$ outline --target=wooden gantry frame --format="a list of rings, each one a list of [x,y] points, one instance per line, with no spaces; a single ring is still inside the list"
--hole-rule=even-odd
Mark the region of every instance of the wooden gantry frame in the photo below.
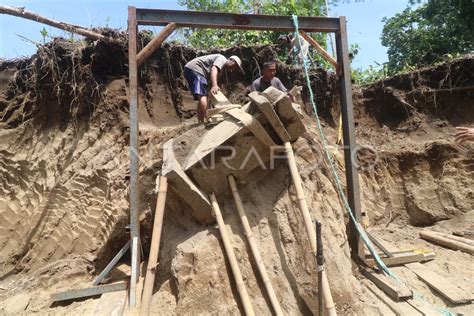
[[[135,306],[135,288],[140,276],[140,255],[139,196],[139,158],[138,87],[138,68],[169,35],[178,27],[233,29],[287,32],[294,32],[294,26],[290,16],[279,16],[187,11],[148,9],[136,8],[129,5],[128,10],[129,54],[129,90],[130,112],[130,210],[131,260],[132,264],[130,290],[130,306]],[[352,160],[356,147],[350,72],[349,63],[349,55],[345,17],[332,18],[328,17],[299,17],[299,30],[305,32],[313,32],[336,33],[337,69],[341,99],[346,180],[348,201],[357,221],[361,221],[361,209],[358,170]],[[166,26],[146,47],[137,53],[137,41],[138,25]],[[351,246],[355,254],[360,260],[365,261],[364,245],[362,239],[352,226]]]

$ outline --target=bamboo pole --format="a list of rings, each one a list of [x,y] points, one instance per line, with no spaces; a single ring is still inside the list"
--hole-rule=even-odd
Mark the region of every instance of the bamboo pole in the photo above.
[[[260,254],[258,249],[257,244],[253,235],[240,197],[234,177],[232,175],[228,175],[228,180],[233,196],[244,230],[246,236],[259,271],[265,287],[269,296],[272,306],[276,315],[283,315],[281,307],[269,278],[262,258]]]
[[[445,247],[450,248],[455,250],[459,250],[470,254],[474,254],[474,246],[472,246],[466,243],[457,241],[450,239],[429,231],[421,231],[419,234],[421,238],[435,243]]]
[[[317,250],[316,259],[318,267],[318,310],[319,316],[324,316],[323,305],[323,289],[322,284],[324,268],[324,262],[323,245],[322,240],[321,223],[320,221],[316,221],[316,236]]]
[[[140,316],[144,316],[149,314],[149,311],[156,271],[161,235],[167,191],[167,178],[163,176],[160,176],[159,181],[159,187],[154,221],[150,251],[144,286],[140,312]]]
[[[214,193],[210,193],[210,198],[212,206],[213,211],[216,218],[224,247],[228,259],[230,264],[240,297],[244,308],[245,314],[249,316],[253,316],[254,312],[241,274],[231,243],[230,238],[226,227],[218,204]]]
[[[44,24],[48,25],[74,33],[90,38],[97,40],[112,41],[114,40],[96,32],[94,32],[89,29],[80,26],[58,21],[53,20],[46,17],[41,16],[33,12],[25,10],[24,8],[19,8],[1,5],[0,6],[0,14],[6,14],[35,21]]]
[[[321,56],[333,66],[336,71],[338,66],[337,61],[321,46],[312,38],[305,32],[304,31],[300,31],[301,36],[319,52]]]
[[[310,244],[312,253],[315,258],[317,253],[316,240],[316,235],[314,230],[305,195],[303,189],[300,175],[297,168],[296,161],[290,142],[285,142],[284,147],[285,147],[285,151],[288,161],[290,172],[296,192],[300,210],[304,219],[306,230]],[[336,311],[325,271],[322,272],[322,286],[326,310],[330,316],[336,316]]]
[[[155,37],[142,49],[140,51],[137,55],[137,67],[138,67],[150,56],[177,27],[177,24],[172,22],[168,24],[161,30],[159,34]]]
[[[474,240],[473,240],[466,238],[457,236],[450,234],[433,231],[432,232],[440,236],[460,242],[467,244],[471,246],[474,246]]]

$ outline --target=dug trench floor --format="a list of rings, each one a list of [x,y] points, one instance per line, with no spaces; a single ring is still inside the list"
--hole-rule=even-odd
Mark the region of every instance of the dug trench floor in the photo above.
[[[87,286],[127,240],[125,226],[128,222],[128,112],[126,67],[109,69],[97,67],[105,47],[47,47],[31,60],[3,66],[0,87],[0,215],[0,314],[95,314],[98,297],[53,305],[49,295],[60,291]],[[474,58],[466,57],[440,66],[390,78],[367,87],[353,87],[357,143],[362,146],[359,154],[362,209],[369,215],[369,232],[394,249],[427,249],[436,252],[436,258],[423,265],[448,279],[473,294],[474,267],[471,255],[437,246],[419,238],[418,233],[425,228],[450,233],[455,231],[474,239],[474,162],[472,145],[458,145],[453,140],[454,126],[474,124],[474,90],[452,89],[474,85]],[[159,315],[238,314],[243,312],[215,225],[203,226],[190,217],[189,207],[170,190],[167,200],[159,263],[151,312]],[[308,315],[317,310],[317,291],[316,270],[285,161],[280,161],[273,170],[257,170],[246,183],[239,183],[244,205],[266,267],[285,314]],[[312,214],[323,222],[327,273],[338,313],[342,315],[393,315],[392,311],[361,284],[357,267],[351,260],[346,231],[348,217],[341,205],[332,178],[322,155],[320,138],[308,107],[307,92],[303,92],[307,133],[296,142],[297,161]],[[186,130],[204,128],[195,124],[194,102],[182,83],[181,73],[183,62],[197,54],[188,48],[166,46],[147,64],[140,92],[140,145],[141,223],[145,252],[149,247],[153,211],[156,203],[155,180],[161,168],[161,144]],[[271,315],[270,303],[252,258],[233,202],[228,195],[219,198],[226,222],[231,228],[234,248],[255,312],[264,315]],[[90,59],[84,60],[77,77],[87,83],[94,78],[101,95],[94,96],[94,85],[78,86],[67,99],[58,90],[48,91],[48,82],[34,82],[35,72],[48,71],[34,63],[52,51],[61,56],[75,57],[75,50],[93,50]],[[336,82],[326,72],[319,70],[313,76],[328,144],[336,144],[339,109]],[[431,304],[467,315],[474,313],[472,305],[453,305],[431,290],[406,267],[395,267],[394,271]],[[254,72],[253,58],[259,62],[272,57],[266,47],[257,49],[236,48],[223,52],[242,54],[247,75]],[[243,101],[248,78],[234,81],[230,78],[223,90],[234,101]],[[278,74],[287,86],[302,82],[297,70],[281,67]],[[129,271],[127,256],[110,276],[111,281],[124,278]],[[342,149],[332,147],[339,174],[344,181]],[[157,55],[175,59],[171,68],[162,67],[163,61]],[[106,47],[111,53],[119,54],[119,47]],[[65,73],[69,64],[59,63]]]

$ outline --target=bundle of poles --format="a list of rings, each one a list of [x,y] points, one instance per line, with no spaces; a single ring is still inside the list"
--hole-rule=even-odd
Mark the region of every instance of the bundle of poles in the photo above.
[[[318,288],[319,316],[323,315],[325,309],[328,316],[336,316],[336,311],[324,266],[324,259],[322,253],[322,240],[320,232],[321,223],[317,222],[318,239],[314,229],[299,173],[297,167],[294,153],[290,143],[286,142],[284,147],[288,162],[290,172],[297,196],[299,208],[302,214],[312,253],[317,260],[318,272]],[[149,258],[146,273],[140,310],[140,315],[148,315],[150,306],[157,265],[167,191],[167,178],[160,175],[157,187],[158,194],[153,229]],[[238,189],[236,181],[233,175],[229,175],[227,179],[240,218],[254,259],[270,300],[275,315],[283,315],[282,309],[265,267],[250,226]],[[255,315],[233,248],[229,232],[230,228],[225,223],[215,193],[209,195],[211,203],[213,214],[215,216],[226,255],[230,265],[244,311],[246,315]]]

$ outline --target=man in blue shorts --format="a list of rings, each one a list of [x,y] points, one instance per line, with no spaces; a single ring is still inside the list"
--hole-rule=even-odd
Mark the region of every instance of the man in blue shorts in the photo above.
[[[239,69],[243,72],[241,59],[236,56],[232,56],[228,59],[224,56],[220,54],[212,54],[195,58],[186,64],[184,70],[184,76],[188,83],[189,89],[193,95],[194,99],[198,101],[197,112],[198,122],[203,123],[206,117],[208,86],[208,78],[211,82],[211,87],[210,92],[216,94],[220,89],[218,85],[218,75],[221,70],[226,69],[232,72]]]

